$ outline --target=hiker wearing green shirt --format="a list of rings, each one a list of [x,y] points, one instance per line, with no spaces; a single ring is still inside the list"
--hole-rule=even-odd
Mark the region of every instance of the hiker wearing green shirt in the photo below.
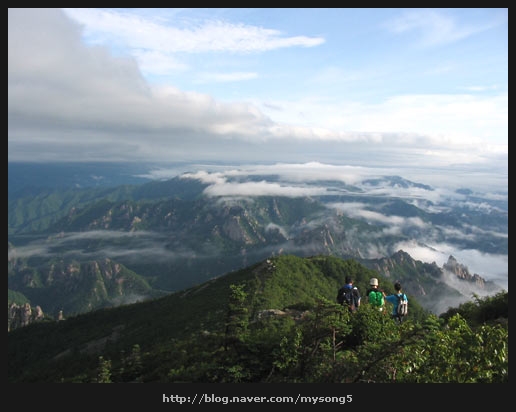
[[[379,283],[377,278],[370,278],[370,287],[366,293],[366,297],[370,304],[378,308],[382,312],[385,306],[385,295],[384,291],[378,288]]]

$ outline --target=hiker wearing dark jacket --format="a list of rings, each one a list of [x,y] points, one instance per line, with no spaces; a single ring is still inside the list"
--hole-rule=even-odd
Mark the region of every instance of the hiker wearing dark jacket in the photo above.
[[[358,288],[355,286],[353,286],[353,280],[350,276],[346,276],[345,280],[345,284],[339,289],[337,296],[337,301],[343,305],[348,305],[348,306],[352,312],[358,309],[360,305],[361,301],[361,297]],[[345,298],[346,295],[350,296],[350,302],[347,302]]]
[[[391,315],[393,319],[398,320],[400,324],[403,320],[403,316],[400,316],[397,311],[398,307],[399,299],[404,298],[408,303],[408,298],[406,294],[402,291],[401,283],[398,280],[394,285],[394,286],[396,293],[394,294],[385,296],[385,300],[392,304],[393,305],[393,309],[392,310]]]

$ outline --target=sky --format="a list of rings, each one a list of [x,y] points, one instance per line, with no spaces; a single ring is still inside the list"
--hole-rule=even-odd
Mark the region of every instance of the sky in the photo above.
[[[118,161],[173,162],[329,164],[449,169],[466,176],[471,171],[507,176],[508,158],[508,9],[420,9],[276,8],[154,9],[8,9],[8,161]]]

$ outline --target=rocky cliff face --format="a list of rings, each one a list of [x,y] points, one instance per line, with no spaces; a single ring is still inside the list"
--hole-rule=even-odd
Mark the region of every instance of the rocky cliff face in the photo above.
[[[477,274],[471,274],[466,266],[458,262],[453,256],[449,256],[448,260],[441,268],[434,262],[429,264],[414,260],[410,255],[401,249],[390,257],[374,260],[373,268],[388,277],[393,278],[393,281],[400,278],[400,267],[407,274],[415,270],[418,274],[425,274],[436,280],[440,280],[447,275],[452,275],[456,280],[461,281],[464,285],[468,284],[480,290],[489,288],[489,282]],[[425,295],[424,289],[422,289],[420,294]]]
[[[8,331],[13,330],[17,328],[29,325],[31,323],[44,319],[45,316],[40,306],[35,306],[33,309],[30,304],[26,303],[20,306],[13,302],[8,308]]]
[[[18,264],[12,265],[9,274],[9,288],[24,295],[28,301],[41,305],[50,316],[57,319],[61,310],[69,314],[81,313],[104,307],[108,307],[131,303],[153,296],[155,292],[143,278],[120,264],[110,259],[95,260],[83,262],[60,258],[32,266],[30,261],[20,260]],[[12,324],[24,326],[35,315],[36,307],[25,306],[19,308],[12,306]]]
[[[381,258],[363,262],[365,265],[389,278],[393,281],[400,280],[405,291],[419,297],[423,297],[431,293],[437,282],[442,275],[442,271],[435,263],[429,264],[414,260],[410,255],[402,250],[400,250],[389,257]]]
[[[458,263],[454,257],[450,255],[447,262],[443,266],[443,270],[447,271],[455,275],[459,279],[473,283],[480,288],[485,288],[486,284],[485,280],[480,276],[476,274],[471,275],[467,267],[462,264]]]

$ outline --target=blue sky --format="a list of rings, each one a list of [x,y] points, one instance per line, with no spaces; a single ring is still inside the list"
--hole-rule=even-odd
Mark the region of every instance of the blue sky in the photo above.
[[[450,132],[458,137],[469,130],[503,145],[507,138],[507,125],[493,118],[488,129],[478,133],[479,122],[471,116],[475,110],[492,109],[494,113],[507,101],[508,63],[508,12],[503,9],[222,9],[66,10],[67,14],[85,26],[84,43],[108,47],[114,54],[134,56],[143,75],[151,84],[176,87],[184,91],[201,92],[223,102],[249,102],[276,121],[332,130],[374,132]],[[449,117],[445,110],[456,105],[462,112]],[[441,115],[441,122],[432,121],[433,114]]]
[[[506,173],[508,156],[508,9],[317,9],[8,9],[8,68],[9,160],[46,161],[136,160],[141,161],[271,162],[425,166],[435,168],[469,168]]]

